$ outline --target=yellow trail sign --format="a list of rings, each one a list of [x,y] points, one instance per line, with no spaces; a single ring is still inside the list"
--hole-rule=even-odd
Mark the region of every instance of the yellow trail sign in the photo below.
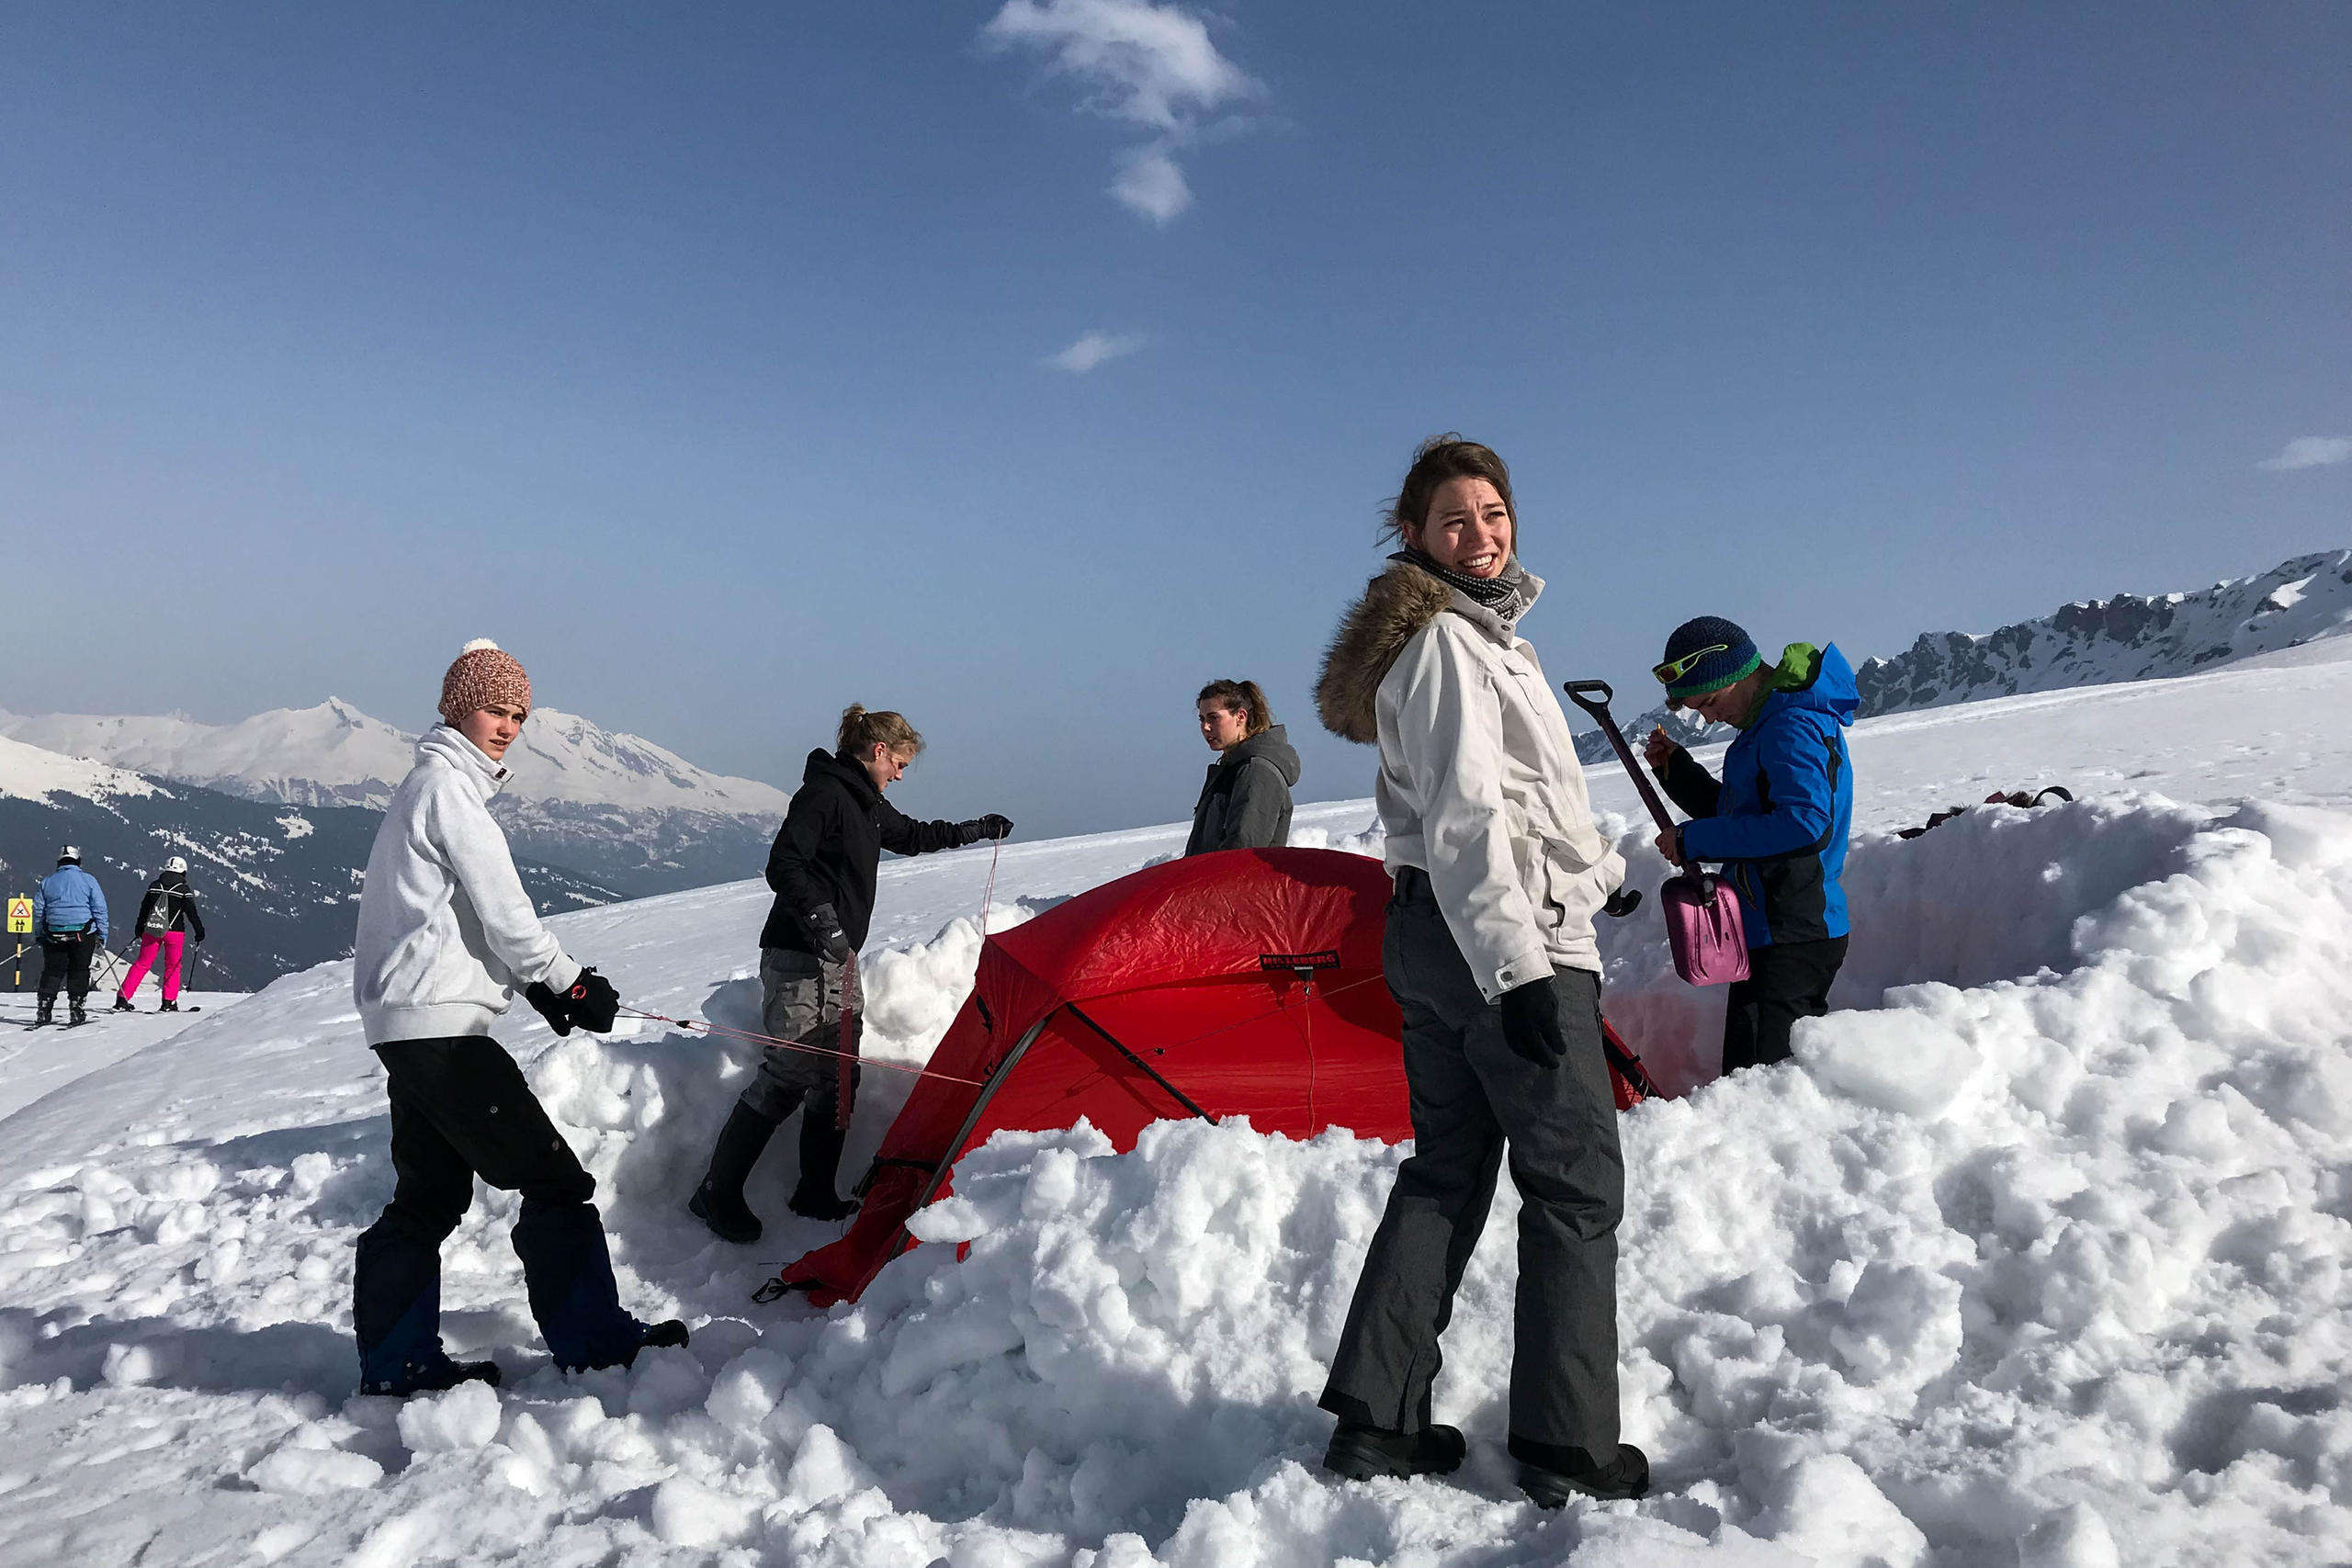
[[[7,899],[6,919],[6,930],[9,934],[24,934],[33,931],[33,900],[28,897],[11,897]]]

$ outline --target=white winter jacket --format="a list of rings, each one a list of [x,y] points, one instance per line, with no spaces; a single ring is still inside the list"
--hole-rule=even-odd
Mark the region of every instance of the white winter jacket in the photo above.
[[[511,774],[451,727],[439,724],[418,742],[415,765],[396,791],[373,845],[363,889],[355,948],[353,990],[369,1043],[484,1033],[521,989],[540,979],[560,992],[571,987],[581,970],[541,923],[519,880],[503,831],[488,812],[488,803]]]
[[[1561,967],[1602,970],[1591,919],[1625,875],[1623,863],[1593,824],[1582,768],[1562,710],[1533,649],[1493,611],[1402,561],[1372,583],[1344,626],[1327,660],[1318,695],[1327,726],[1351,739],[1376,740],[1380,752],[1375,802],[1386,833],[1385,864],[1425,870],[1448,927],[1487,1000]],[[1525,581],[1531,601],[1544,586],[1532,573]]]

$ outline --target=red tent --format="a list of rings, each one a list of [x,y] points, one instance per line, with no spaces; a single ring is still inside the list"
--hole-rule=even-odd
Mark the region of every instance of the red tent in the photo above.
[[[905,1219],[946,1191],[954,1161],[1000,1129],[1066,1129],[1083,1115],[1124,1151],[1156,1119],[1247,1115],[1258,1130],[1304,1138],[1338,1125],[1392,1143],[1411,1135],[1398,1045],[1400,1018],[1382,978],[1381,945],[1390,880],[1380,863],[1353,853],[1287,848],[1219,852],[1154,866],[1078,896],[984,942],[972,995],[930,1060],[934,1069],[986,1087],[922,1077],[889,1130],[865,1178],[863,1206],[847,1235],[786,1266],[764,1295],[806,1288],[819,1305],[855,1298],[886,1263],[910,1245]]]
[[[759,1299],[805,1288],[818,1305],[855,1299],[885,1264],[910,1246],[906,1218],[947,1191],[954,1162],[997,1131],[1067,1129],[1083,1115],[1124,1152],[1154,1120],[1247,1115],[1257,1130],[1305,1139],[1335,1125],[1393,1144],[1411,1135],[1399,1043],[1401,1019],[1384,980],[1381,952],[1390,878],[1379,861],[1340,852],[1285,848],[1216,852],[1151,867],[1076,897],[983,942],[973,993],[930,1060],[940,1076],[920,1078],[865,1176],[863,1206],[846,1235],[785,1266]],[[1652,1091],[1611,1031],[1606,1036],[1620,1110]]]

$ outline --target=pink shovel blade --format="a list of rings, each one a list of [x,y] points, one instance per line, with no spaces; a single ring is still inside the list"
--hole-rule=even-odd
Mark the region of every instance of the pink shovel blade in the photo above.
[[[1747,979],[1750,970],[1738,898],[1714,876],[1688,873],[1671,877],[1661,889],[1660,902],[1677,974],[1694,986],[1711,986]]]

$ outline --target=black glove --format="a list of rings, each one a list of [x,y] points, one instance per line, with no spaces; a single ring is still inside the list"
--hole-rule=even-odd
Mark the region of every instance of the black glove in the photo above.
[[[1505,1040],[1514,1053],[1533,1066],[1548,1070],[1556,1069],[1566,1055],[1566,1043],[1562,1031],[1558,998],[1550,975],[1505,992],[1498,1000]]]
[[[829,904],[820,904],[807,913],[805,921],[822,955],[836,964],[845,964],[853,955],[854,951],[834,908]]]
[[[957,824],[957,830],[962,842],[967,844],[978,841],[1009,838],[1013,827],[1012,821],[1000,814],[991,813],[981,818],[968,820]]]
[[[615,1025],[620,1002],[619,995],[612,983],[592,967],[583,966],[578,977],[562,999],[574,1024],[595,1033],[608,1032]]]
[[[1601,911],[1606,916],[1622,919],[1631,915],[1640,905],[1643,896],[1640,890],[1628,886],[1621,886],[1611,894],[1604,903]]]
[[[569,1036],[573,1025],[567,998],[555,992],[542,981],[536,981],[526,987],[524,997],[541,1015],[558,1036]]]

